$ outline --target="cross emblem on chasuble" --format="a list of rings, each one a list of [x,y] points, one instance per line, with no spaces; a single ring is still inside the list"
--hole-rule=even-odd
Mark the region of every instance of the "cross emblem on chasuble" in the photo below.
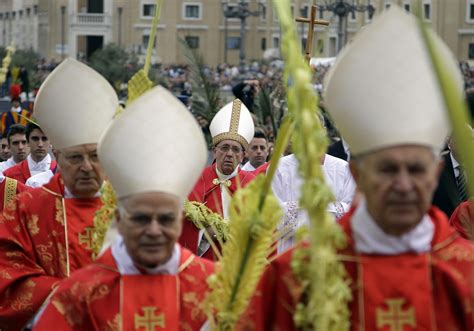
[[[415,310],[411,305],[407,310],[402,310],[402,307],[405,302],[405,298],[397,298],[393,299],[389,299],[385,300],[385,304],[389,307],[387,311],[381,308],[376,308],[376,324],[377,330],[385,326],[389,326],[389,331],[403,331],[405,326],[417,327],[416,326]]]
[[[82,245],[87,249],[90,250],[92,249],[93,233],[94,229],[93,227],[86,227],[84,231],[84,232],[78,234],[79,242]]]
[[[153,331],[165,328],[165,316],[163,313],[159,314],[155,314],[157,307],[142,307],[143,312],[143,316],[137,313],[134,316],[134,325],[135,331]]]

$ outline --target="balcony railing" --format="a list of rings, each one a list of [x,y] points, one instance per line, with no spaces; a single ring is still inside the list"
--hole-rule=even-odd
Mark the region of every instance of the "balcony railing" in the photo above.
[[[77,13],[72,15],[72,24],[74,25],[85,26],[109,26],[110,24],[110,16],[106,14],[86,13]]]

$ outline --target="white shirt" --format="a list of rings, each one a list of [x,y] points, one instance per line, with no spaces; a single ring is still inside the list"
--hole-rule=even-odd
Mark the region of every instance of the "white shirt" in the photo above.
[[[434,234],[434,225],[429,216],[425,215],[419,224],[412,230],[400,236],[389,235],[382,230],[374,220],[367,210],[365,199],[361,199],[360,203],[351,219],[351,228],[355,243],[355,250],[360,253],[372,254],[395,255],[412,252],[420,254],[431,250],[431,244]]]
[[[241,170],[251,172],[257,169],[250,163],[250,161],[246,162],[241,168]]]
[[[54,175],[54,173],[49,169],[47,170],[39,173],[28,178],[25,184],[26,186],[33,187],[40,187],[48,183]]]
[[[4,171],[17,164],[14,160],[12,155],[7,161],[5,161],[0,163],[0,172],[2,172],[3,174]]]
[[[291,247],[294,243],[294,232],[300,227],[304,225],[308,225],[309,221],[307,213],[299,208],[299,202],[301,186],[303,182],[298,173],[298,162],[293,153],[280,159],[275,176],[272,182],[272,190],[283,209],[285,214],[281,223],[280,228],[285,235],[278,245],[278,253],[282,252]],[[337,218],[342,217],[350,208],[355,191],[356,185],[351,175],[348,162],[326,154],[322,167],[325,180],[335,197],[335,201],[328,205],[327,211],[331,213]]]
[[[37,162],[32,159],[31,155],[30,153],[27,157],[28,166],[30,171],[31,176],[33,176],[46,171],[50,170],[51,162],[51,157],[48,153],[41,161]]]
[[[142,274],[138,269],[129,254],[126,247],[122,236],[118,234],[111,248],[111,252],[117,265],[120,274],[125,275],[137,275]],[[142,268],[149,274],[155,275],[160,274],[174,275],[178,274],[179,266],[180,266],[181,252],[179,244],[176,243],[173,250],[171,257],[168,261],[154,268]]]

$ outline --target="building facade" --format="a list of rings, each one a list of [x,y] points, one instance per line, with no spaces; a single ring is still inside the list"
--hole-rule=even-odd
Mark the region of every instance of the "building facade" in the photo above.
[[[155,0],[0,0],[0,46],[7,46],[13,43],[19,48],[32,48],[46,58],[60,60],[66,57],[87,58],[97,49],[109,43],[115,43],[127,50],[143,55],[150,36]],[[238,64],[242,39],[242,20],[238,18],[224,18],[223,3],[230,12],[239,8],[242,1],[252,14],[245,18],[243,49],[246,60],[258,60],[265,56],[275,55],[280,47],[281,33],[271,0],[164,0],[161,17],[156,36],[155,60],[165,63],[184,63],[185,59],[179,39],[185,39],[190,46],[201,53],[208,64],[226,63]],[[423,17],[447,43],[459,60],[474,60],[474,0],[423,0]],[[291,7],[294,16],[308,16],[310,6],[314,3],[321,6],[317,13],[317,18],[330,21],[329,27],[315,27],[314,54],[323,57],[331,57],[336,55],[341,45],[350,40],[360,28],[371,22],[370,11],[350,13],[341,21],[327,5],[336,0],[293,0]],[[408,11],[412,11],[416,0],[345,0],[349,3],[357,3],[362,6],[372,5],[375,9],[374,16],[394,4],[402,6]],[[308,29],[307,24],[298,23],[297,30],[304,45]]]

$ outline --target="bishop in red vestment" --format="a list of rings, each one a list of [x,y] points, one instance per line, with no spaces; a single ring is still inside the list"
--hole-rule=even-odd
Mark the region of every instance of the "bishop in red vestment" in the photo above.
[[[75,273],[57,288],[34,330],[50,330],[52,326],[65,330],[142,330],[199,331],[206,321],[202,305],[208,291],[207,278],[213,271],[213,262],[196,256],[176,243],[182,229],[182,204],[201,172],[207,159],[206,143],[199,126],[187,109],[168,91],[161,87],[156,87],[135,100],[112,124],[99,143],[100,158],[109,179],[117,194],[118,202],[116,217],[119,234],[111,246],[97,262]],[[156,156],[155,152],[166,160],[175,160],[179,157],[182,163],[162,162],[152,162]],[[123,146],[127,143],[142,147],[123,154]],[[139,143],[148,138],[154,143],[144,145]],[[180,140],[176,141],[176,132],[180,132]]]
[[[396,6],[392,6],[358,34],[333,66],[325,87],[325,106],[351,150],[350,170],[362,195],[360,201],[339,221],[348,243],[346,248],[339,252],[350,281],[351,299],[348,303],[350,331],[435,331],[440,330],[461,331],[474,329],[474,244],[460,237],[442,212],[430,206],[443,165],[440,155],[450,129],[446,117],[447,110],[416,18]],[[269,267],[241,325],[241,330],[297,330],[293,318],[297,304],[306,305],[310,293],[302,293],[301,283],[311,279],[298,279],[291,268],[292,259],[298,258],[295,249],[313,249],[302,245],[280,256]],[[443,69],[452,76],[452,91],[460,101],[463,97],[463,83],[457,63],[445,44],[431,31],[427,31],[437,54],[442,54]],[[323,314],[334,309],[332,299],[329,295],[319,308]],[[354,92],[354,88],[374,92],[370,98]],[[399,82],[417,82],[402,89]],[[385,58],[383,64],[374,66],[379,57]],[[398,67],[401,63],[406,64],[403,71]],[[312,226],[317,226],[317,219]]]
[[[210,125],[210,129],[213,140],[213,150],[215,163],[205,168],[193,190],[188,196],[188,200],[205,203],[208,208],[221,215],[224,219],[228,219],[228,208],[231,197],[238,188],[243,187],[255,177],[253,173],[240,170],[240,165],[243,159],[244,152],[254,135],[254,124],[249,111],[239,99],[235,99],[234,101],[224,106],[213,119]],[[204,230],[197,228],[190,220],[185,220],[182,236],[180,238],[180,244],[202,257],[214,260],[214,255],[207,240],[203,235]]]
[[[43,303],[57,285],[75,270],[92,262],[92,254],[91,243],[94,230],[93,221],[96,211],[103,205],[98,194],[103,182],[104,176],[97,154],[97,143],[100,136],[112,119],[118,103],[114,90],[103,77],[88,67],[74,60],[68,59],[55,69],[42,86],[36,99],[35,108],[36,119],[55,145],[55,155],[61,171],[45,186],[25,191],[17,196],[13,202],[7,205],[0,220],[0,328],[4,331],[12,331],[21,330],[31,322]],[[98,113],[100,118],[92,123],[89,119],[92,115],[96,118]],[[63,106],[65,101],[72,106],[65,111]],[[75,123],[77,128],[63,125],[71,122]],[[111,101],[114,97],[116,101],[115,106]],[[88,106],[84,107],[85,100]]]

